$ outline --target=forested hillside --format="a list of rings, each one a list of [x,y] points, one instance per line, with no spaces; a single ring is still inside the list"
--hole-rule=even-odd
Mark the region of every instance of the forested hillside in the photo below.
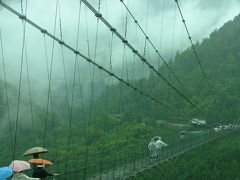
[[[161,80],[152,72],[149,79],[143,79],[137,82],[136,83],[138,87],[142,86],[144,90],[150,94],[154,94],[154,97],[158,97],[162,102],[179,111],[184,113],[190,117],[197,117],[206,119],[210,122],[223,121],[231,121],[239,117],[239,111],[240,107],[239,103],[240,73],[240,55],[239,51],[240,43],[240,38],[239,34],[240,30],[240,15],[232,21],[227,23],[221,28],[211,33],[210,37],[203,40],[201,44],[199,43],[196,44],[196,50],[202,66],[207,78],[205,79],[194,54],[191,48],[188,49],[182,53],[177,55],[174,63],[170,62],[169,64],[176,74],[184,86],[179,85],[175,78],[169,75],[170,74],[165,65],[161,66],[160,71],[175,87],[179,88],[181,92],[207,114],[205,117],[198,112],[178,95],[175,91],[168,87],[166,83]],[[125,119],[133,119],[134,114],[130,113],[137,111],[148,119],[164,118],[171,117],[177,119],[176,115],[168,111],[162,107],[152,105],[149,101],[140,97],[132,92],[125,92],[125,98],[124,100],[126,109],[125,116],[130,115]],[[145,108],[147,103],[148,105],[149,108]]]

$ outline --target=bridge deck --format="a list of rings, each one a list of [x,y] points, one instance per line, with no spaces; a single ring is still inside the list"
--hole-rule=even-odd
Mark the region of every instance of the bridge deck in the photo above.
[[[142,158],[142,159],[126,163],[125,165],[114,168],[94,175],[88,178],[88,180],[124,180],[129,178],[130,177],[136,176],[136,174],[145,172],[158,165],[168,161],[199,146],[213,140],[226,134],[227,133],[232,132],[230,131],[224,131],[226,132],[216,133],[202,134],[189,139],[190,140],[183,142],[185,143],[180,143],[168,146],[164,149],[163,150],[161,154],[161,158],[157,159],[153,162],[150,161],[149,157]]]

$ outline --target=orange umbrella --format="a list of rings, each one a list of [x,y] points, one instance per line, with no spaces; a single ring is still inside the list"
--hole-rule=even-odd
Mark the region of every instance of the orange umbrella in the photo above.
[[[42,164],[52,165],[54,164],[50,161],[42,159],[30,159],[32,160],[27,161],[31,163]]]

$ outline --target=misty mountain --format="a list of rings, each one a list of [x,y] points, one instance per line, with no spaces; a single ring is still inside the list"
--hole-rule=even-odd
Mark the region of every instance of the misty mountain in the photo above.
[[[240,56],[239,52],[240,40],[239,34],[240,30],[240,16],[236,16],[233,21],[229,21],[221,28],[211,33],[210,37],[205,39],[200,43],[195,44],[197,53],[206,78],[205,78],[194,53],[190,47],[181,54],[177,53],[175,61],[169,63],[169,65],[183,85],[182,87],[175,78],[164,65],[159,69],[160,73],[205,113],[205,116],[199,112],[185,101],[162,80],[153,73],[147,79],[145,78],[133,83],[138,87],[146,92],[159,99],[159,100],[173,109],[183,113],[190,118],[197,117],[209,120],[209,122],[214,122],[218,120],[227,121],[232,121],[239,118],[239,110],[240,106],[238,89],[240,88]],[[121,84],[109,89],[110,93],[110,96],[114,96],[111,93],[120,94],[122,93],[121,97],[110,100],[110,111],[116,114],[119,108],[119,104],[123,103],[121,108],[124,112],[125,120],[130,121],[137,118],[135,116],[141,116],[140,119],[179,119],[180,117],[173,113],[149,101],[131,90],[126,90],[120,91]],[[102,98],[99,102],[105,102]]]

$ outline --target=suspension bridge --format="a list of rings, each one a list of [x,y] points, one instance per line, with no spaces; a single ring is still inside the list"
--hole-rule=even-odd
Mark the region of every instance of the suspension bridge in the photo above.
[[[159,40],[151,36],[152,28],[149,24],[150,7],[150,0],[146,0],[146,19],[136,16],[128,0],[120,0],[118,4],[121,8],[120,24],[114,24],[116,17],[110,14],[118,11],[115,6],[110,8],[107,0],[90,1],[84,0],[76,0],[67,4],[60,0],[43,5],[43,9],[50,10],[52,14],[53,23],[49,23],[50,19],[49,15],[43,19],[44,15],[43,10],[31,9],[31,2],[22,0],[17,3],[0,0],[0,12],[11,19],[6,21],[6,26],[0,25],[1,57],[1,75],[2,87],[0,92],[4,95],[4,104],[7,113],[4,118],[8,120],[6,127],[9,139],[8,148],[10,155],[6,161],[21,158],[22,153],[29,145],[47,147],[52,150],[53,154],[45,157],[53,158],[54,166],[49,168],[61,174],[54,179],[73,179],[96,180],[127,179],[150,170],[150,169],[204,144],[231,133],[237,130],[238,121],[232,122],[234,128],[225,129],[219,132],[214,132],[213,127],[230,122],[221,118],[219,114],[209,113],[191,98],[188,88],[168,60],[161,52],[163,50],[164,0],[162,0],[161,11],[162,15],[158,22]],[[144,98],[148,104],[142,110],[153,107],[158,107],[159,114],[164,114],[167,123],[182,123],[188,128],[188,121],[198,116],[211,121],[199,131],[191,130],[185,139],[181,140],[176,136],[182,127],[173,129],[163,126],[156,118],[150,118],[147,110],[140,115],[135,115],[131,110],[131,101],[126,94],[141,104],[140,98]],[[175,35],[176,31],[176,23],[182,23],[182,40],[184,31],[191,48],[196,63],[200,70],[203,86],[214,94],[210,81],[199,56],[182,10],[180,1],[176,0],[171,2],[174,10],[172,38],[170,48],[170,59],[174,59],[174,47],[177,42]],[[168,146],[161,149],[161,155],[153,161],[150,161],[147,146],[149,139],[144,139],[137,142],[137,138],[149,138],[155,133],[159,133],[164,136]],[[163,101],[160,95],[152,90],[153,85],[145,80],[153,76],[159,84],[167,87],[167,101]],[[186,103],[194,113],[186,113],[184,109],[180,111],[170,102],[173,94],[177,96],[179,101]],[[12,27],[11,20],[16,27],[18,34],[5,40],[8,25]],[[137,121],[136,129],[132,130],[129,126],[130,122],[124,124],[124,119],[131,118]],[[211,103],[219,110],[220,104],[213,95]],[[148,129],[148,119],[157,129]],[[120,139],[125,127],[126,130],[126,139]],[[75,8],[74,11],[65,12],[70,6]],[[168,73],[161,72],[163,65]],[[15,84],[17,88],[12,88],[9,84]],[[174,132],[168,133],[168,128]],[[64,27],[71,28],[65,31]],[[115,128],[114,132],[109,131]]]

